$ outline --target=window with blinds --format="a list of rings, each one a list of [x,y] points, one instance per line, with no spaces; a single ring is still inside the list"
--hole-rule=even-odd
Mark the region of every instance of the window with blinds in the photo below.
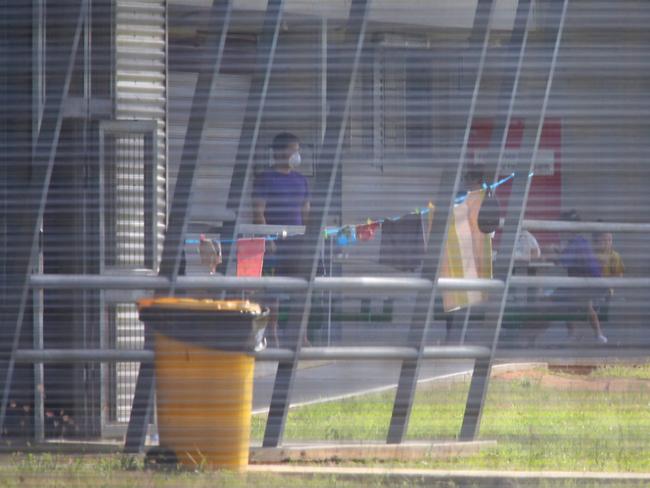
[[[156,262],[157,247],[156,242],[156,177],[155,126],[148,122],[134,122],[126,121],[102,123],[100,130],[101,162],[100,232],[103,236],[101,243],[101,263],[104,270],[117,269],[153,269]]]
[[[100,124],[100,271],[105,274],[122,272],[137,273],[154,269],[157,264],[158,247],[157,242],[157,125],[155,121],[111,121]],[[102,313],[102,342],[115,349],[142,349],[144,342],[144,325],[138,318],[137,310],[134,303],[121,301],[122,297],[103,291],[101,295]],[[104,391],[103,428],[105,432],[109,423],[128,423],[140,363],[118,362],[102,366],[104,378],[102,387]]]

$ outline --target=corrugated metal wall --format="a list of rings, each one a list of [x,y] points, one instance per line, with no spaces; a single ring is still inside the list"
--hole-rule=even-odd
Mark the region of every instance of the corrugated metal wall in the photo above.
[[[118,193],[115,205],[117,231],[115,236],[117,267],[122,270],[156,269],[163,242],[166,223],[167,167],[167,25],[166,4],[165,0],[116,0],[114,27],[114,73],[115,119],[120,120],[151,120],[155,122],[156,129],[153,159],[145,155],[145,136],[141,134],[117,137],[115,141],[116,149],[125,153],[122,164],[116,168],[117,180],[106,184],[117,186]],[[144,344],[144,325],[139,321],[135,303],[109,303],[107,312],[110,318],[108,322],[110,341],[117,349],[141,349]],[[111,421],[128,422],[139,367],[138,363],[117,363],[111,369],[109,408]],[[151,219],[155,221],[156,229],[154,239],[150,238]],[[147,177],[153,171],[154,175],[153,184]],[[139,152],[131,149],[134,143],[139,147]],[[153,198],[155,202],[153,206],[147,204]],[[156,168],[145,168],[153,163]]]
[[[115,119],[120,120],[154,120],[157,124],[156,170],[157,174],[156,181],[158,236],[157,248],[161,246],[166,222],[167,156],[167,31],[166,4],[164,0],[117,0],[115,7],[115,53]]]

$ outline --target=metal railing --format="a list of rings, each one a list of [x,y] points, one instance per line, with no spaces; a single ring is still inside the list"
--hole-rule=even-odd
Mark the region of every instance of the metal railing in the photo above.
[[[151,362],[154,356],[152,351],[140,350],[98,349],[94,350],[54,349],[40,350],[36,349],[28,350],[17,350],[16,361],[28,363],[57,362]],[[418,352],[415,348],[393,346],[381,347],[377,346],[359,347],[331,347],[306,347],[301,350],[298,356],[299,360],[402,360],[417,359]],[[489,356],[489,348],[474,346],[429,346],[424,348],[423,359],[475,359]],[[257,361],[282,361],[291,360],[296,357],[295,351],[285,348],[272,348],[252,354]]]
[[[168,289],[170,282],[167,278],[156,276],[106,275],[30,275],[30,286],[35,289],[44,289],[51,288],[72,290],[79,289],[162,290]],[[306,279],[289,277],[277,277],[243,278],[224,276],[197,276],[195,277],[179,277],[176,281],[176,288],[180,290],[207,290],[211,291],[234,290],[269,290],[298,291],[307,289],[309,285]],[[434,288],[432,281],[422,278],[382,277],[318,277],[313,280],[313,291],[353,291],[362,289],[366,291],[396,291],[427,292]],[[559,286],[567,288],[643,288],[650,286],[650,278],[636,277],[604,277],[512,276],[509,284],[516,286]],[[504,282],[497,279],[488,279],[440,278],[436,284],[436,289],[448,291],[498,291],[504,289]]]
[[[320,360],[333,361],[337,360],[368,361],[372,360],[401,361],[461,359],[486,360],[498,357],[520,357],[523,351],[502,351],[495,357],[491,348],[483,346],[462,345],[458,346],[424,346],[421,351],[414,347],[393,346],[315,347],[304,347],[299,351],[289,348],[272,348],[254,353],[255,360],[270,362]],[[30,286],[35,290],[58,289],[72,290],[111,289],[140,291],[169,289],[169,279],[160,276],[104,275],[57,275],[35,274],[30,277]],[[17,350],[15,356],[16,363],[31,363],[41,367],[45,363],[104,363],[135,362],[151,366],[154,356],[153,350],[95,349],[44,349],[41,344],[41,348]],[[223,276],[197,276],[193,277],[177,277],[176,290],[209,290],[215,292],[226,290],[282,290],[293,292],[306,289],[308,285],[305,279],[281,277],[241,278]],[[321,277],[314,280],[313,290],[404,292],[405,291],[430,293],[434,288],[432,281],[421,278],[375,277]],[[513,286],[527,286],[577,288],[650,288],[650,278],[593,278],[512,276],[509,283]],[[494,279],[461,279],[439,278],[436,288],[440,290],[473,290],[501,292],[505,286],[502,281]],[[564,356],[564,351],[545,351],[545,357]],[[647,232],[643,226],[628,228],[628,232]],[[547,227],[552,227],[560,222],[549,222]],[[38,427],[39,416],[35,420]]]

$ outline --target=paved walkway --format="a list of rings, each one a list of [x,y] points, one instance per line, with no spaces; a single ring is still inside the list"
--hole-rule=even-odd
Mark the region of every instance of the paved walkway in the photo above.
[[[395,387],[398,380],[400,368],[400,361],[338,361],[325,364],[320,364],[298,370],[292,396],[292,405],[298,404],[313,403],[341,398],[348,396],[384,390]],[[464,359],[459,361],[431,361],[424,364],[420,374],[421,381],[470,371],[472,362]],[[258,412],[268,409],[275,378],[275,366],[267,369],[269,374],[255,379],[253,411]]]
[[[396,387],[399,375],[400,361],[338,361],[329,363],[322,363],[298,370],[292,398],[292,406],[297,406],[347,398],[364,394],[390,390]],[[451,381],[470,378],[472,362],[467,360],[438,360],[425,362],[422,366],[419,383],[425,383],[433,381]],[[268,410],[275,376],[275,367],[265,367],[267,375],[255,378],[253,408],[254,414]],[[522,362],[515,362],[495,365],[494,370],[509,371],[530,368],[544,363]]]

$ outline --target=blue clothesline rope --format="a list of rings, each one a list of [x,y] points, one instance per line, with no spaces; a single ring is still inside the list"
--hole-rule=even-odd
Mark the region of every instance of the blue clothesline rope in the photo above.
[[[487,190],[488,188],[492,191],[514,178],[517,174],[514,172],[492,184],[483,183],[483,190]],[[325,238],[330,238],[338,235],[346,228],[356,227],[358,225],[346,225],[341,227],[329,228],[324,231]],[[470,192],[466,191],[456,196],[453,204],[460,205],[465,201]],[[373,224],[375,223],[382,224],[387,220],[398,221],[406,215],[402,215],[397,217],[372,220],[369,222]],[[275,241],[279,239],[278,235],[274,235],[261,236],[256,238],[268,241]],[[199,245],[200,239],[186,239],[184,243],[191,245]],[[236,243],[238,239],[233,240],[218,240],[223,244],[232,244]],[[428,214],[429,208],[410,213],[416,213],[422,215]],[[529,172],[528,178],[534,176],[534,172]],[[291,237],[302,234],[291,234],[284,237]]]
[[[275,241],[281,238],[276,235],[270,235],[257,237],[254,239],[263,239],[267,241]],[[218,241],[223,244],[232,244],[236,243],[239,239],[233,240],[229,240],[215,239],[213,240]],[[199,239],[186,239],[184,243],[192,245],[192,244],[197,245],[201,242]],[[211,238],[206,240],[212,240]],[[299,234],[293,234],[296,235],[301,235]]]

